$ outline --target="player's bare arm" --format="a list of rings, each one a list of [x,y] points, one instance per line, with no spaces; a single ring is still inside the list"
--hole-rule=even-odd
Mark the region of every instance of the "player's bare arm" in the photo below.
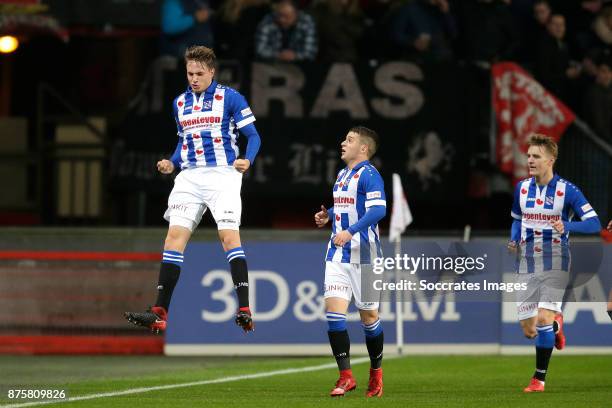
[[[163,159],[157,162],[157,168],[160,173],[165,174],[171,174],[174,170],[174,165],[171,160]]]
[[[325,206],[321,205],[321,211],[317,212],[314,216],[315,223],[319,229],[325,226],[329,220],[329,215],[327,210]]]

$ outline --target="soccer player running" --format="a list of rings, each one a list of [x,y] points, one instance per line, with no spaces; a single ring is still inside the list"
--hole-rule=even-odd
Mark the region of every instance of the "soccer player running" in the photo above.
[[[567,284],[570,261],[569,246],[569,233],[597,233],[601,227],[597,215],[582,193],[576,186],[553,173],[553,168],[558,152],[557,144],[549,137],[535,133],[528,141],[527,161],[530,178],[520,181],[516,186],[511,215],[514,218],[508,248],[519,253],[518,260],[518,279],[527,284],[527,291],[517,293],[518,316],[522,330],[526,337],[531,339],[535,338],[536,358],[536,370],[525,392],[544,392],[546,374],[554,346],[560,350],[564,348],[565,340],[561,310],[563,295]],[[574,216],[578,216],[581,221],[573,221]]]
[[[248,297],[248,273],[245,253],[241,245],[239,230],[242,206],[240,193],[243,173],[252,165],[261,143],[260,138],[253,123],[255,119],[244,97],[234,89],[218,84],[214,78],[217,59],[212,49],[202,46],[192,46],[185,53],[186,72],[189,85],[186,91],[173,100],[173,109],[178,131],[178,145],[170,159],[160,160],[157,164],[158,171],[164,174],[170,174],[176,169],[182,170],[175,179],[164,217],[169,223],[159,275],[157,299],[154,306],[144,313],[126,312],[125,317],[134,324],[146,327],[157,333],[166,329],[167,315],[173,291],[178,280],[183,262],[183,253],[192,233],[199,223],[205,211],[209,208],[217,224],[219,237],[229,265],[238,300],[238,309],[234,321],[246,332],[254,330]],[[238,131],[248,139],[244,160],[240,158],[237,143]]]
[[[314,216],[315,223],[320,228],[332,220],[332,233],[326,256],[325,281],[325,302],[329,341],[340,372],[339,378],[330,394],[332,397],[343,396],[346,392],[354,390],[357,385],[351,370],[350,359],[350,341],[346,326],[346,314],[352,295],[359,311],[365,335],[365,339],[371,362],[369,382],[366,397],[381,397],[383,392],[382,365],[384,336],[378,313],[379,302],[366,302],[362,301],[361,274],[372,273],[371,265],[374,259],[382,256],[377,223],[386,215],[386,201],[383,181],[379,173],[368,161],[376,152],[379,142],[378,135],[374,131],[362,126],[358,126],[350,129],[341,145],[341,158],[348,166],[339,172],[333,188],[334,207],[327,209],[323,206]]]

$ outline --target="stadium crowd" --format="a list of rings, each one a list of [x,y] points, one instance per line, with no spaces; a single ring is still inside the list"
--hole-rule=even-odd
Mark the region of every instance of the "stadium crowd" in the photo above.
[[[162,11],[162,53],[181,57],[187,46],[196,43],[214,48],[221,59],[282,61],[287,62],[354,62],[376,59],[407,59],[422,63],[464,61],[486,68],[496,61],[517,61],[532,73],[539,81],[586,120],[600,137],[612,144],[612,0],[307,0],[164,0]]]

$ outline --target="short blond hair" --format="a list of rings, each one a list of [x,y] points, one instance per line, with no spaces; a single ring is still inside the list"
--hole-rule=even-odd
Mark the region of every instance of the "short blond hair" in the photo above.
[[[213,50],[205,46],[199,46],[195,45],[190,47],[186,50],[184,55],[185,63],[191,60],[198,62],[206,66],[210,69],[216,69],[216,56]]]
[[[543,147],[556,161],[558,154],[558,145],[551,137],[541,134],[534,133],[530,137],[527,143],[528,147],[535,146]]]

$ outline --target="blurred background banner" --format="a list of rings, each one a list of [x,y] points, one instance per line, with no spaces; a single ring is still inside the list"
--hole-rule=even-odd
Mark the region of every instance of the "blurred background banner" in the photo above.
[[[327,334],[323,297],[324,263],[324,242],[247,242],[250,276],[251,307],[256,316],[256,331],[246,337],[233,322],[236,305],[231,276],[217,243],[196,243],[188,245],[183,272],[172,301],[165,350],[169,355],[218,354],[324,354],[328,353]],[[523,337],[516,316],[515,293],[493,292],[483,296],[466,292],[449,293],[435,299],[428,298],[422,291],[404,292],[403,310],[405,347],[409,353],[499,353],[532,352],[531,342]],[[610,281],[605,289],[596,272],[612,258],[612,248],[604,247],[600,262],[593,266],[592,284],[580,292],[587,301],[567,303],[564,307],[566,335],[572,340],[572,349],[583,352],[611,351],[607,334],[612,323],[605,312],[605,300]],[[428,241],[408,240],[400,252],[416,256],[437,254],[487,254],[488,279],[493,282],[496,276],[512,280],[516,276],[501,243],[492,241],[466,244],[443,240]],[[380,310],[386,337],[390,343],[396,338],[393,293],[383,292]],[[357,342],[363,335],[356,309],[348,317],[350,337],[357,341],[353,351],[358,353],[366,351]],[[393,257],[392,245],[386,243],[383,254]],[[574,254],[577,269],[581,267],[580,254]],[[503,268],[509,269],[502,277]]]

